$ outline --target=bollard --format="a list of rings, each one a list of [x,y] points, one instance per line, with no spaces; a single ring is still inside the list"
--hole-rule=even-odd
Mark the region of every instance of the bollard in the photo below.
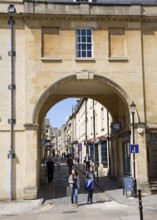
[[[139,200],[139,206],[140,216],[140,220],[143,220],[143,210],[142,201],[141,194],[141,190],[138,190]]]

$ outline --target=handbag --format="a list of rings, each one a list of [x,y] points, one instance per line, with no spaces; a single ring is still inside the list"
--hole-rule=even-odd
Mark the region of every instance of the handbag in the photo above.
[[[86,190],[90,190],[94,189],[94,182],[90,179],[89,178],[86,182],[85,188]]]
[[[72,188],[69,186],[67,186],[66,189],[66,196],[70,196],[72,191]]]
[[[66,196],[70,196],[70,187],[68,185],[66,188]]]

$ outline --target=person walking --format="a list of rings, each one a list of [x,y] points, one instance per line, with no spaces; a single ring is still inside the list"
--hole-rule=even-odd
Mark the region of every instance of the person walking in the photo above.
[[[88,192],[87,200],[87,204],[92,204],[93,202],[93,198],[94,184],[95,175],[94,174],[93,169],[94,168],[90,167],[88,172],[87,172],[85,176],[86,180],[86,185],[85,189],[86,188]]]
[[[69,169],[69,176],[71,174],[72,170],[73,163],[73,159],[71,155],[69,155],[67,160],[67,164]]]
[[[68,180],[70,189],[71,191],[71,203],[75,205],[74,206],[78,208],[78,191],[80,187],[80,181],[77,171],[73,169],[71,174],[70,175]]]
[[[47,174],[46,172],[48,179],[48,183],[50,186],[50,182],[51,184],[53,179],[54,173],[54,162],[52,158],[50,157],[49,157],[47,162],[46,163],[46,168]]]
[[[86,170],[87,172],[89,170],[90,166],[90,158],[88,154],[87,154],[85,158]]]

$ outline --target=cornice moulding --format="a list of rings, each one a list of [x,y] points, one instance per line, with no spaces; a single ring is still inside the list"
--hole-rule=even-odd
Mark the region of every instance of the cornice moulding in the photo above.
[[[21,20],[36,20],[40,19],[58,21],[97,21],[114,21],[112,22],[119,21],[123,21],[130,22],[128,21],[135,22],[152,22],[152,21],[156,22],[157,20],[157,16],[123,16],[115,15],[111,16],[105,15],[65,15],[43,14],[32,14],[21,13],[17,14],[11,15],[12,17],[13,15],[14,19]],[[10,14],[4,13],[0,13],[0,18],[3,19],[8,19],[10,15]]]

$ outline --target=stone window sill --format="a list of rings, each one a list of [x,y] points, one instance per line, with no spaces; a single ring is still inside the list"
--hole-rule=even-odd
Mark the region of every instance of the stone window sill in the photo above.
[[[75,58],[75,61],[84,62],[95,62],[95,58]]]
[[[41,61],[62,61],[62,58],[60,57],[41,57]]]
[[[109,56],[108,61],[128,61],[128,58],[126,57],[110,57]]]

